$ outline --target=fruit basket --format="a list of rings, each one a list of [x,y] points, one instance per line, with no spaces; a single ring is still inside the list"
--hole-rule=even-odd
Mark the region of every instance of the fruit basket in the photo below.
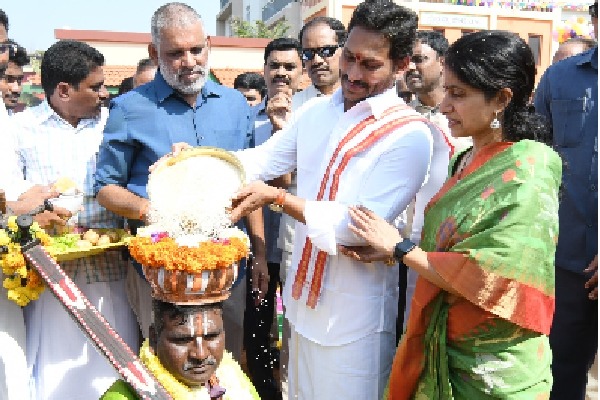
[[[93,256],[109,250],[114,250],[126,247],[131,236],[128,232],[122,229],[89,229],[79,233],[73,232],[55,236],[51,236],[51,243],[45,248],[55,257],[58,262],[75,260],[75,259]]]

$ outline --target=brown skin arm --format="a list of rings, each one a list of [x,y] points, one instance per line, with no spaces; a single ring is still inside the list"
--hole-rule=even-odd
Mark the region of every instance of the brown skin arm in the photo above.
[[[100,205],[120,216],[130,219],[140,219],[140,215],[146,216],[148,209],[149,203],[147,199],[143,198],[120,186],[116,185],[107,185],[100,189],[96,197]]]
[[[268,185],[281,188],[288,188],[291,186],[292,180],[292,175],[293,174],[290,173],[283,175],[272,180],[267,182]]]
[[[275,201],[279,193],[280,189],[276,187],[270,186],[261,181],[255,181],[245,186],[236,193],[232,200],[232,205],[231,218],[234,223],[241,218],[258,209]],[[289,193],[286,193],[283,209],[284,212],[301,223],[307,223],[304,216],[305,200]]]
[[[58,192],[53,190],[51,186],[38,185],[34,185],[27,191],[20,195],[17,201],[11,201],[7,202],[7,206],[11,209],[14,214],[18,215],[28,213],[43,204],[46,199],[54,198],[59,196]],[[53,211],[45,211],[34,216],[34,219],[42,228],[47,229],[55,227],[61,227],[66,225],[66,221],[73,215],[67,210],[56,206]]]

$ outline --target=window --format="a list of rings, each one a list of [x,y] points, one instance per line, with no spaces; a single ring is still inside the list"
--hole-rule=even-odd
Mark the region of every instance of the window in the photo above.
[[[532,51],[534,58],[536,67],[540,65],[542,38],[540,35],[534,34],[529,34],[528,43]]]

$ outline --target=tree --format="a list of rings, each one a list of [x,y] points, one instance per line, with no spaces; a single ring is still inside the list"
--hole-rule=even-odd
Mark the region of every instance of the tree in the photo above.
[[[287,33],[291,26],[283,19],[279,20],[271,26],[268,26],[265,22],[258,20],[254,22],[244,21],[239,18],[232,18],[231,25],[233,36],[248,38],[268,38],[272,39],[286,37]]]
[[[44,54],[44,50],[37,50],[28,56],[30,57],[29,63],[32,68],[36,74],[40,74],[40,68],[42,59]]]

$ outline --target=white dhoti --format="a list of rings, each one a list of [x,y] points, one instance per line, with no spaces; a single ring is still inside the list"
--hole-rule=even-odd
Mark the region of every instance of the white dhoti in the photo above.
[[[16,400],[29,398],[29,386],[28,388],[29,377],[27,368],[25,348],[26,342],[25,329],[22,308],[12,301],[7,298],[7,290],[2,286],[1,281],[5,278],[0,272],[0,400]]]
[[[27,330],[27,365],[32,376],[31,383],[32,399],[47,400],[83,400],[98,399],[119,376],[107,359],[99,353],[49,290],[45,290],[38,300],[30,303],[25,309],[25,319]],[[134,314],[128,304],[125,279],[113,282],[105,282],[89,284],[85,283],[85,274],[79,274],[74,282],[91,302],[103,315],[108,322],[137,355],[139,347],[138,338],[138,328]]]
[[[377,400],[381,399],[389,377],[396,347],[395,333],[384,332],[372,334],[349,344],[338,346],[323,346],[307,339],[296,333],[292,325],[290,348],[290,357],[288,369],[288,395],[290,399],[299,400],[318,400],[345,399]]]

